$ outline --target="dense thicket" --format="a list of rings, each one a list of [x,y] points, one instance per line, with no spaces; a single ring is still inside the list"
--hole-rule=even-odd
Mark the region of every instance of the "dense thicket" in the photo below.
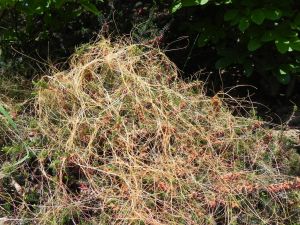
[[[281,1],[277,0],[234,0],[230,1],[226,0],[176,0],[172,7],[173,12],[176,12],[182,8],[189,7],[189,16],[181,23],[186,24],[178,27],[196,35],[196,46],[200,48],[203,47],[208,47],[215,51],[219,57],[215,64],[216,68],[226,68],[233,65],[241,65],[245,75],[250,76],[254,71],[264,75],[275,75],[281,83],[289,83],[291,76],[299,74],[300,69],[299,64],[300,57],[299,53],[300,49],[300,41],[298,34],[300,27],[300,23],[299,2],[294,0]]]

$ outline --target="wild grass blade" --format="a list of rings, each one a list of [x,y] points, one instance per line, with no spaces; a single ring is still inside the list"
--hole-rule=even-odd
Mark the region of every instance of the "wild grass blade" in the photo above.
[[[9,124],[11,126],[15,129],[17,129],[17,125],[16,124],[13,120],[8,111],[1,105],[0,106],[0,112],[5,118]]]

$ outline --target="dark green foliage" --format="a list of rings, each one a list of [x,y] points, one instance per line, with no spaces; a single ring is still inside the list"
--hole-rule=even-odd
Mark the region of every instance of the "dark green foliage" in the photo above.
[[[33,56],[35,58],[39,57],[44,59],[50,56],[64,56],[70,54],[73,50],[74,46],[84,41],[88,41],[91,37],[92,32],[95,32],[101,23],[98,21],[101,17],[101,9],[103,0],[80,0],[78,1],[68,0],[0,0],[0,64],[2,60],[3,66],[7,66],[10,62],[4,60],[11,58],[17,52],[13,50],[23,51],[27,55]],[[18,58],[14,57],[13,64],[24,59],[18,53]]]
[[[253,73],[265,75],[275,75],[281,83],[286,84],[290,81],[292,75],[298,75],[300,71],[300,40],[298,36],[300,24],[299,2],[295,0],[282,1],[278,0],[193,0],[130,1],[126,0],[42,0],[38,1],[28,0],[1,0],[0,5],[0,66],[9,66],[13,63],[20,65],[25,58],[12,49],[20,51],[34,58],[43,59],[54,59],[59,62],[61,56],[65,57],[73,53],[74,47],[91,40],[103,27],[108,29],[108,33],[122,34],[131,32],[134,40],[152,39],[159,36],[163,27],[171,21],[171,16],[166,12],[166,8],[170,8],[176,20],[172,25],[172,32],[166,32],[167,42],[172,42],[181,35],[193,37],[197,37],[195,44],[205,56],[206,61],[201,59],[197,60],[202,67],[210,67],[212,61],[216,68],[240,67],[245,76],[249,76]],[[211,57],[218,54],[218,58]]]
[[[276,76],[281,83],[288,84],[291,75],[299,75],[300,69],[300,40],[298,35],[300,28],[300,24],[299,1],[295,0],[209,0],[177,0],[173,2],[172,11],[176,14],[182,8],[188,7],[193,16],[187,22],[188,31],[198,35],[197,43],[198,47],[209,47],[216,51],[219,56],[219,60],[215,64],[216,68],[225,68],[235,65],[241,65],[246,76],[250,76],[255,71],[261,74],[266,75],[272,74]]]
[[[157,1],[105,0],[41,0],[37,1],[31,0],[0,0],[0,66],[9,69],[17,65],[17,70],[25,74],[29,67],[39,70],[42,65],[41,61],[55,61],[55,63],[66,61],[61,57],[67,57],[71,55],[77,47],[96,38],[100,31],[102,35],[118,36],[131,33],[134,40],[138,42],[145,40],[150,40],[159,34],[160,28],[165,26],[170,20],[168,10],[171,4]],[[37,60],[30,60],[30,63],[24,62],[29,57],[23,57],[26,55]],[[32,72],[30,69],[29,73],[28,77],[32,77]],[[32,65],[32,62],[37,64],[38,66]],[[20,54],[21,51],[24,55]]]

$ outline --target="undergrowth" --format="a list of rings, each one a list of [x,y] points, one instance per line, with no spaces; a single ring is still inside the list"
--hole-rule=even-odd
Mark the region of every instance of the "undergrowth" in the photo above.
[[[133,44],[124,40],[113,44],[103,38],[97,42],[83,47],[77,51],[70,60],[70,68],[65,71],[55,71],[48,76],[44,76],[36,85],[35,98],[27,103],[29,110],[24,110],[15,117],[16,129],[10,126],[5,117],[0,114],[2,136],[7,137],[1,142],[0,203],[0,218],[13,224],[228,224],[300,224],[300,180],[293,171],[296,154],[293,150],[287,148],[284,139],[265,127],[257,119],[233,116],[225,102],[226,95],[221,93],[212,98],[205,96],[202,82],[184,82],[178,79],[178,69],[160,50],[150,46]],[[6,104],[5,108],[9,111],[12,107],[1,98],[1,104]]]

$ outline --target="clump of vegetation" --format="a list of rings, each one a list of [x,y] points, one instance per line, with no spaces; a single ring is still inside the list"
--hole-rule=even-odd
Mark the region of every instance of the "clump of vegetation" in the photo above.
[[[25,110],[24,107],[29,100],[31,95],[30,90],[30,84],[26,80],[16,76],[12,78],[8,78],[5,73],[5,75],[1,73],[0,76],[0,119],[1,123],[0,132],[0,148],[4,144],[5,140],[9,137],[5,134],[12,132],[16,129],[16,125],[15,120],[22,111]]]
[[[199,0],[195,1],[183,0],[173,0],[172,12],[175,12],[182,8],[188,7],[190,10],[186,19],[179,18],[184,24],[178,25],[178,29],[185,30],[196,35],[195,45],[201,48],[206,47],[216,52],[219,58],[215,63],[216,68],[229,68],[233,66],[240,66],[246,77],[256,73],[261,74],[257,78],[262,81],[271,76],[276,77],[278,81],[284,84],[288,84],[291,80],[295,79],[300,70],[300,63],[299,59],[300,43],[299,35],[300,23],[299,1],[293,0],[283,1],[271,0],[263,0],[259,1],[253,0],[236,1],[218,0]],[[277,82],[272,81],[271,85],[273,86]]]
[[[101,10],[104,8],[102,0],[92,1],[88,0],[72,1],[43,0],[37,1],[19,0],[0,1],[0,18],[1,22],[0,31],[0,66],[8,70],[17,69],[24,75],[26,70],[28,71],[26,76],[32,77],[33,71],[29,70],[37,60],[28,62],[29,57],[37,58],[41,61],[59,58],[63,56],[68,56],[73,52],[74,46],[89,40],[95,35],[95,30],[99,30],[103,21]],[[40,62],[36,67],[41,66]]]
[[[178,71],[175,65],[158,49],[145,45],[132,44],[124,39],[114,44],[102,38],[100,41],[82,48],[70,59],[70,68],[44,77],[37,84],[34,116],[26,117],[27,125],[20,125],[17,129],[24,129],[23,135],[2,149],[1,157],[6,156],[1,170],[0,207],[0,214],[10,220],[42,224],[225,224],[298,224],[300,216],[299,208],[300,200],[300,180],[291,175],[289,161],[294,152],[285,148],[283,140],[266,128],[256,119],[233,116],[223,100],[225,95],[220,94],[210,98],[204,95],[202,82],[185,83],[177,78]],[[14,168],[7,169],[10,160],[18,160]]]

